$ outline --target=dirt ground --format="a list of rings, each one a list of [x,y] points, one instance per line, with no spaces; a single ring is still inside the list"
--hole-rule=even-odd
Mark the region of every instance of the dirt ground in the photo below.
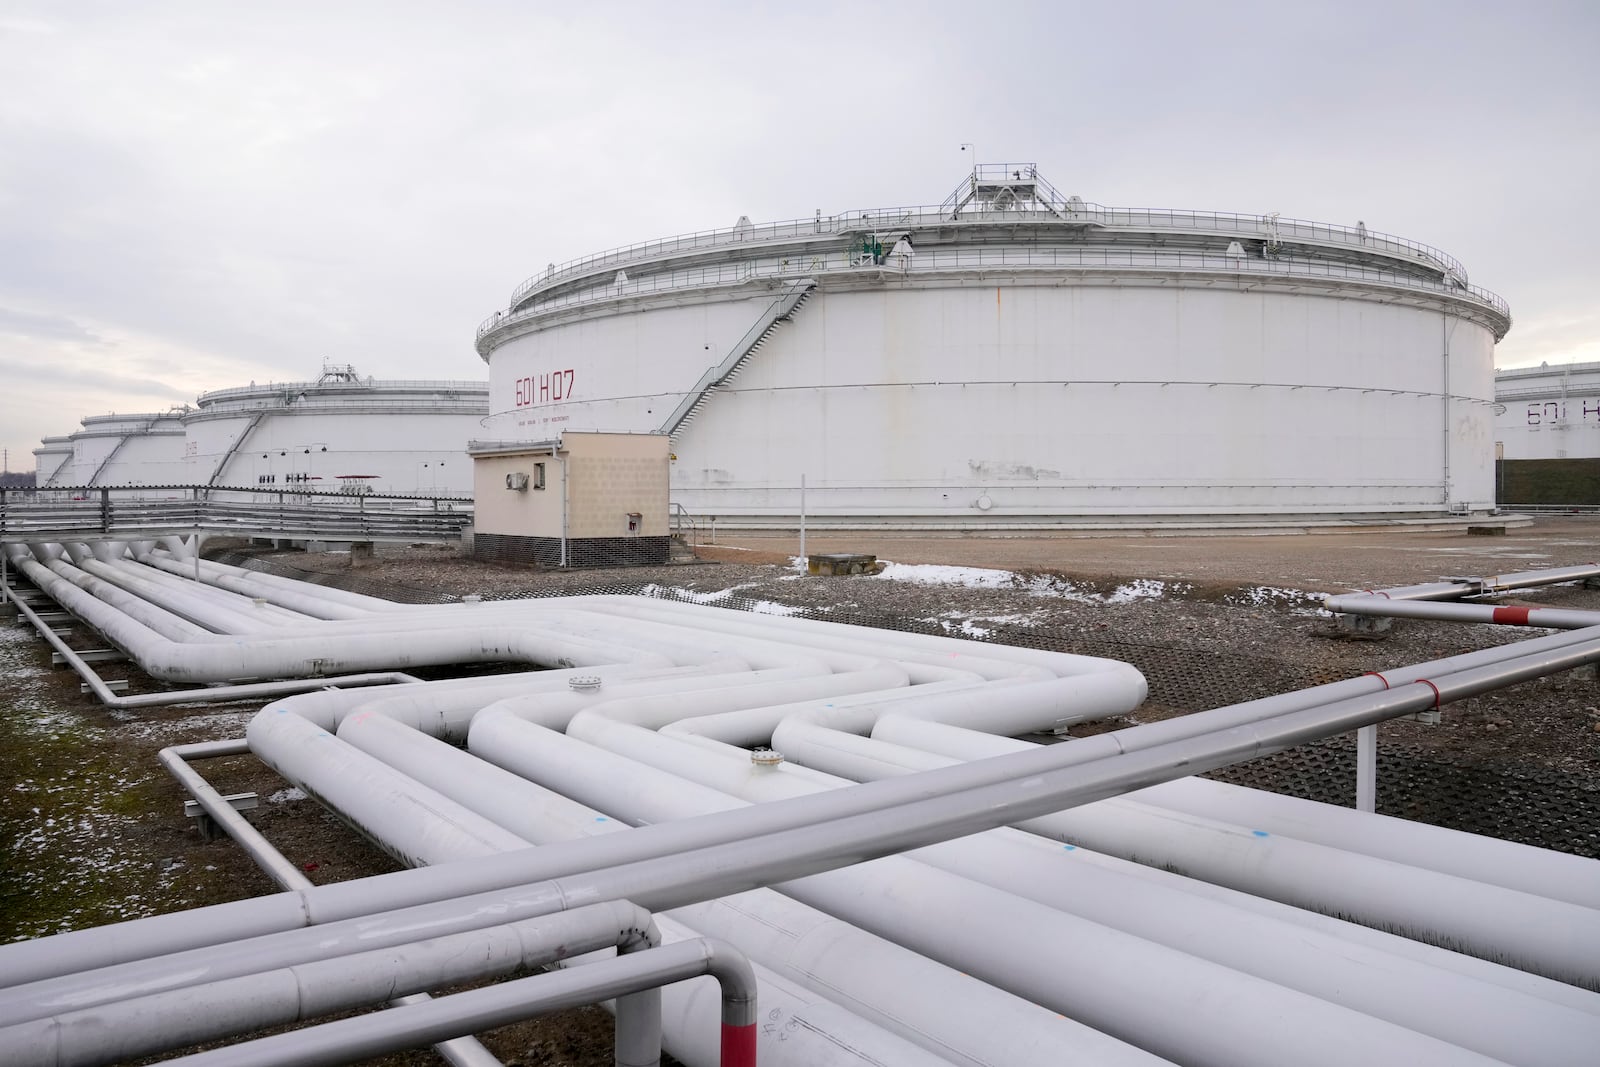
[[[1523,638],[1528,630],[1402,622],[1382,641],[1339,640],[1314,593],[1585,563],[1600,558],[1600,520],[1555,518],[1495,537],[1390,531],[1255,537],[920,537],[880,533],[813,535],[807,550],[867,552],[897,563],[990,569],[982,574],[902,566],[875,577],[823,578],[803,575],[789,560],[799,547],[793,538],[726,534],[699,548],[699,562],[656,568],[558,573],[467,560],[439,547],[391,548],[355,571],[346,555],[273,554],[256,565],[416,601],[608,591],[631,592],[1124,658],[1146,671],[1152,699],[1123,722],[1074,728],[1074,734],[1151,720]],[[0,624],[0,942],[272,892],[275,887],[227,840],[204,841],[182,811],[183,795],[154,760],[163,745],[238,736],[258,705],[190,706],[136,714],[108,711],[80,693],[75,676],[50,666],[49,650],[23,627]],[[1568,812],[1546,826],[1549,846],[1600,856],[1600,693],[1592,668],[1453,705],[1438,726],[1398,720],[1381,728],[1382,749],[1404,772],[1380,771],[1380,810],[1442,822],[1491,809],[1505,813],[1486,829],[1538,821],[1522,817],[1535,802]],[[248,756],[197,765],[224,793],[255,792],[262,800],[249,819],[318,884],[392,870],[394,863]],[[488,1034],[488,1045],[510,1063],[578,1066],[609,1063],[610,1017],[595,1008]],[[1600,594],[1572,583],[1500,602],[1600,608]],[[1466,775],[1418,811],[1410,794],[1434,788],[1437,768]],[[134,693],[160,688],[123,663],[104,673],[127,678]],[[387,1057],[385,1064],[440,1063],[430,1051]],[[78,648],[99,643],[81,631],[70,638]]]
[[[1375,527],[1297,534],[1118,536],[1067,533],[1055,535],[922,535],[877,531],[809,534],[806,553],[864,552],[901,563],[943,564],[1025,571],[1051,571],[1089,579],[1149,578],[1209,585],[1271,585],[1316,592],[1394,586],[1465,575],[1476,576],[1589,562],[1600,557],[1600,519],[1557,515],[1492,536],[1469,536],[1462,532],[1405,532],[1399,527]],[[699,549],[702,557],[730,562],[778,562],[798,553],[798,536],[719,532]]]

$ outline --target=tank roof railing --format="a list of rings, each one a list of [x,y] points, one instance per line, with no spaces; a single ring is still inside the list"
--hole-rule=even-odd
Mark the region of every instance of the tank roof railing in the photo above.
[[[865,209],[832,215],[698,231],[627,245],[557,264],[525,280],[512,294],[506,310],[512,310],[533,291],[600,270],[696,250],[841,235],[867,228],[922,228],[956,224],[981,224],[1001,219],[1013,222],[1030,216],[1041,222],[1080,223],[1086,226],[1186,230],[1268,237],[1275,231],[1278,240],[1303,240],[1401,256],[1452,274],[1464,283],[1470,280],[1463,264],[1436,247],[1364,227],[1317,222],[1274,215],[1150,208],[1116,208],[1067,198],[1050,210],[1008,210],[1004,212],[968,211],[953,219],[947,204]]]
[[[966,205],[982,197],[985,192],[1024,190],[1027,201],[1035,202],[1064,217],[1075,205],[1040,174],[1035,163],[977,164],[941,205],[941,214],[954,219]],[[1027,210],[1023,207],[1005,210]]]
[[[103,415],[84,416],[80,421],[85,427],[92,422],[97,423],[112,421],[143,421],[148,423],[168,419],[179,419],[193,408],[184,407],[158,413],[150,412],[110,413]]]
[[[198,402],[203,403],[261,394],[279,394],[289,392],[314,391],[332,393],[395,389],[424,390],[488,394],[488,383],[483,381],[449,380],[400,380],[370,379],[359,382],[330,382],[308,381],[275,383],[270,382],[220,389],[200,394]]]
[[[918,249],[906,264],[908,273],[990,268],[1049,269],[1152,269],[1269,277],[1278,276],[1341,278],[1458,297],[1475,302],[1504,319],[1508,330],[1511,320],[1509,305],[1501,296],[1476,286],[1454,285],[1396,271],[1317,260],[1239,258],[1220,253],[1183,250],[1161,250],[1011,246]],[[763,279],[786,280],[811,275],[848,273],[863,269],[899,272],[899,266],[862,266],[854,254],[837,250],[808,256],[752,260],[640,275],[622,284],[599,285],[565,292],[511,315],[497,313],[479,325],[478,339],[498,328],[534,319],[553,311],[625,297],[698,288],[727,287]]]
[[[1551,364],[1547,363],[1539,366],[1507,368],[1495,371],[1497,379],[1541,377],[1552,377],[1563,378],[1574,375],[1586,375],[1600,373],[1600,362],[1589,361]]]
[[[1590,382],[1590,388],[1585,388],[1582,383],[1573,383],[1569,385],[1560,381],[1553,381],[1541,386],[1524,387],[1517,389],[1501,389],[1497,387],[1495,391],[1496,402],[1532,400],[1559,399],[1574,394],[1579,394],[1579,398],[1592,399],[1595,394],[1600,392],[1600,386]]]

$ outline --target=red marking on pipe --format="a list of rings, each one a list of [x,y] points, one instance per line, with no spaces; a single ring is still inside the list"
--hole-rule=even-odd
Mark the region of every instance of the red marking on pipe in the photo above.
[[[1365,672],[1363,676],[1369,676],[1378,678],[1385,686],[1386,690],[1392,687],[1385,676],[1378,672]]]
[[[757,1033],[756,1024],[736,1025],[724,1023],[721,1029],[721,1067],[757,1067]]]
[[[1492,622],[1498,624],[1521,625],[1529,625],[1530,609],[1525,607],[1495,607],[1492,614]]]
[[[1417,681],[1421,684],[1427,685],[1434,693],[1434,708],[1438,708],[1441,706],[1440,699],[1440,693],[1438,687],[1432,682],[1426,679],[1418,679]]]

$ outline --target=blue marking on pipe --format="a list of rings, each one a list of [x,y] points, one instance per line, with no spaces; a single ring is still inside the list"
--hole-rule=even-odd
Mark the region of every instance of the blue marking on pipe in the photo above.
[[[596,816],[594,820],[596,822],[603,822],[608,821],[608,817],[602,816]]]
[[[1076,850],[1076,846],[1069,844],[1064,844],[1063,847],[1065,851],[1070,851]]]
[[[1252,832],[1255,836],[1264,838],[1270,836],[1269,832],[1260,830],[1253,830]]]

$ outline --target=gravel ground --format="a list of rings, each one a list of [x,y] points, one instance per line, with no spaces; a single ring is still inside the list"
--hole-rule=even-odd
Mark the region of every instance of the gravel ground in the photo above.
[[[1340,640],[1311,593],[1561,565],[1600,558],[1600,521],[1561,519],[1491,538],[1391,532],[1273,537],[973,538],[826,535],[808,542],[813,551],[866,551],[897,563],[877,577],[806,577],[789,562],[793,539],[722,536],[693,563],[657,568],[559,573],[465,560],[434,546],[383,550],[371,564],[352,571],[348,555],[277,553],[252,558],[251,565],[414,601],[612,591],[676,597],[748,610],[786,613],[1122,658],[1143,669],[1152,686],[1150,702],[1123,722],[1074,727],[1075,735],[1174,715],[1530,636],[1525,630],[1400,622],[1385,641]],[[175,708],[136,716],[106,711],[78,693],[76,678],[50,667],[47,649],[20,628],[0,627],[0,844],[0,941],[272,892],[273,886],[227,841],[203,842],[181,812],[182,795],[154,762],[157,748],[185,741],[239,736],[255,705]],[[1380,810],[1600,856],[1600,695],[1592,668],[1450,706],[1438,726],[1400,720],[1381,727]],[[264,802],[249,818],[317,883],[391,870],[393,863],[249,757],[200,765],[223,792],[257,792]],[[490,1034],[490,1047],[512,1063],[588,1065],[609,1062],[609,1018],[596,1009]],[[1354,790],[1349,740],[1333,739],[1295,755],[1229,769],[1223,778],[1344,802]],[[1501,602],[1600,608],[1600,594],[1569,584]],[[424,1051],[387,1058],[387,1065],[439,1062]],[[134,692],[157,687],[123,667]]]

